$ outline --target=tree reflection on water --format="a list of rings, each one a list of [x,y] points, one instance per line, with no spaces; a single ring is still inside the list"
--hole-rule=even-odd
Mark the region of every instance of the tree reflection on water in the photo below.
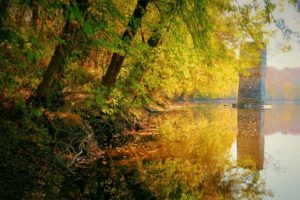
[[[201,105],[188,110],[164,113],[152,118],[152,123],[158,125],[158,130],[144,131],[134,133],[134,137],[124,145],[112,148],[107,150],[105,158],[98,160],[86,177],[82,196],[88,199],[209,199],[261,199],[265,196],[272,195],[261,176],[259,170],[263,168],[264,138],[262,131],[261,121],[263,113],[251,110],[235,110],[219,105]],[[232,159],[232,147],[237,138],[237,162]],[[238,132],[234,131],[238,128]]]
[[[158,135],[155,140],[129,147],[131,153],[130,157],[121,161],[116,162],[117,165],[123,165],[134,166],[139,175],[139,178],[153,195],[159,199],[261,199],[266,195],[271,195],[271,192],[266,189],[266,185],[259,175],[259,171],[263,164],[263,137],[260,136],[260,125],[256,123],[260,118],[261,114],[254,111],[238,111],[238,132],[237,136],[238,154],[238,164],[231,160],[231,148],[236,138],[236,134],[234,131],[236,127],[236,110],[225,108],[222,106],[216,106],[204,105],[191,110],[181,112],[167,113],[153,119],[159,124]],[[146,150],[146,153],[139,153]]]

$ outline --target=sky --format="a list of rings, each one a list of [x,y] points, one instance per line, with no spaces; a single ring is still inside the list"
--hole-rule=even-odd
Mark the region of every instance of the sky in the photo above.
[[[300,67],[300,42],[297,42],[297,38],[295,38],[287,43],[293,48],[288,52],[284,53],[277,48],[279,43],[284,43],[283,36],[282,32],[276,28],[275,24],[272,24],[267,27],[269,29],[276,30],[276,34],[270,38],[270,42],[267,48],[267,66],[271,66],[275,67],[279,69]],[[273,15],[275,19],[280,19],[280,18],[284,20],[286,25],[292,30],[300,33],[300,12],[298,12],[295,6],[288,3],[283,3],[283,6],[278,6]],[[276,2],[285,2],[279,0]]]

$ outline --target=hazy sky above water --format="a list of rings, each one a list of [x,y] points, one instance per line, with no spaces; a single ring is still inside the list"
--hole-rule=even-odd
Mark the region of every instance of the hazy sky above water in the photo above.
[[[278,42],[283,43],[284,42],[281,30],[276,28],[275,24],[270,24],[268,28],[276,30],[276,34],[270,39],[270,43],[268,46],[268,50],[267,65],[275,67],[281,69],[287,67],[289,68],[300,67],[300,41],[299,43],[300,38],[295,38],[288,42],[292,46],[292,50],[286,53],[280,51],[276,46],[278,46]],[[295,6],[291,4],[287,3],[283,3],[283,10],[279,5],[273,14],[275,19],[284,19],[285,23],[291,30],[296,32],[300,32],[300,12],[298,12]],[[283,1],[277,0],[276,3],[285,2]]]

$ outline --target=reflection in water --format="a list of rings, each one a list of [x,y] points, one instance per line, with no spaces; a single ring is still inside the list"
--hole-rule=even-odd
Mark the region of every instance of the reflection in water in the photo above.
[[[281,104],[273,105],[273,108],[265,111],[264,133],[265,136],[280,132],[281,133],[285,135],[300,135],[300,125],[299,121],[300,117],[300,107],[299,105],[290,103],[291,104],[287,104],[279,105]]]
[[[264,163],[264,136],[263,132],[264,120],[264,110],[256,109],[238,109],[237,112],[238,124],[237,147],[237,157],[239,165],[245,167],[254,167],[258,170],[262,170]]]
[[[99,159],[94,166],[84,169],[71,178],[67,178],[62,184],[59,196],[69,199],[188,199],[202,199],[206,200],[223,199],[261,199],[269,193],[259,173],[251,168],[242,168],[236,165],[236,162],[232,161],[231,148],[236,138],[237,110],[219,105],[204,104],[184,111],[170,112],[153,117],[152,123],[158,125],[158,131],[142,131],[131,134],[132,139],[128,140],[126,144],[117,145],[113,148],[107,149],[105,153],[105,158]],[[259,170],[263,165],[263,137],[259,134],[261,130],[261,124],[257,122],[262,118],[260,114],[254,112],[249,114],[238,111],[239,127],[238,140],[239,162],[245,157],[252,157],[257,161]],[[80,184],[80,188],[72,188]]]
[[[241,170],[231,160],[231,154],[230,149],[234,141],[236,136],[233,130],[236,128],[236,110],[225,108],[222,106],[203,105],[195,109],[180,113],[174,113],[165,115],[157,118],[159,126],[159,139],[153,143],[152,149],[156,149],[156,153],[149,160],[146,165],[141,163],[137,165],[142,167],[141,172],[141,177],[147,184],[150,190],[156,198],[161,199],[262,199],[262,197],[270,194],[259,174],[256,170],[248,169]],[[241,141],[243,144],[243,137]]]
[[[231,199],[231,186],[235,184],[234,176],[230,176],[225,180],[223,178],[230,164],[229,160],[230,154],[230,150],[235,138],[234,130],[235,114],[233,110],[226,112],[225,108],[219,106],[217,107],[203,106],[199,108],[181,113],[175,113],[166,115],[161,117],[159,122],[160,126],[159,130],[160,138],[155,144],[160,147],[155,159],[148,163],[144,177],[146,181],[152,183],[148,186],[158,199],[179,199],[183,198],[190,199],[216,199],[220,198],[227,199]]]

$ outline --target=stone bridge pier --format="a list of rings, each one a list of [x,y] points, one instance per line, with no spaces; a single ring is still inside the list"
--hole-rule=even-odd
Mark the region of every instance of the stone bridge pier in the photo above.
[[[270,106],[265,104],[265,89],[266,67],[266,48],[258,49],[259,57],[259,65],[247,69],[247,73],[239,73],[239,85],[237,103],[232,106],[237,108],[238,129],[237,142],[237,157],[238,165],[244,167],[255,167],[257,171],[263,169],[264,163],[264,136],[263,132],[264,118],[264,108],[269,108]],[[249,47],[257,48],[254,43],[249,43]]]
[[[237,103],[232,106],[239,108],[263,108],[265,107],[264,102],[265,104],[265,88],[266,66],[266,48],[262,48],[264,49],[258,49],[258,50],[260,54],[260,61],[258,65],[252,68],[248,68],[246,74],[240,73],[239,76],[239,85]],[[248,45],[252,46],[252,42]]]

